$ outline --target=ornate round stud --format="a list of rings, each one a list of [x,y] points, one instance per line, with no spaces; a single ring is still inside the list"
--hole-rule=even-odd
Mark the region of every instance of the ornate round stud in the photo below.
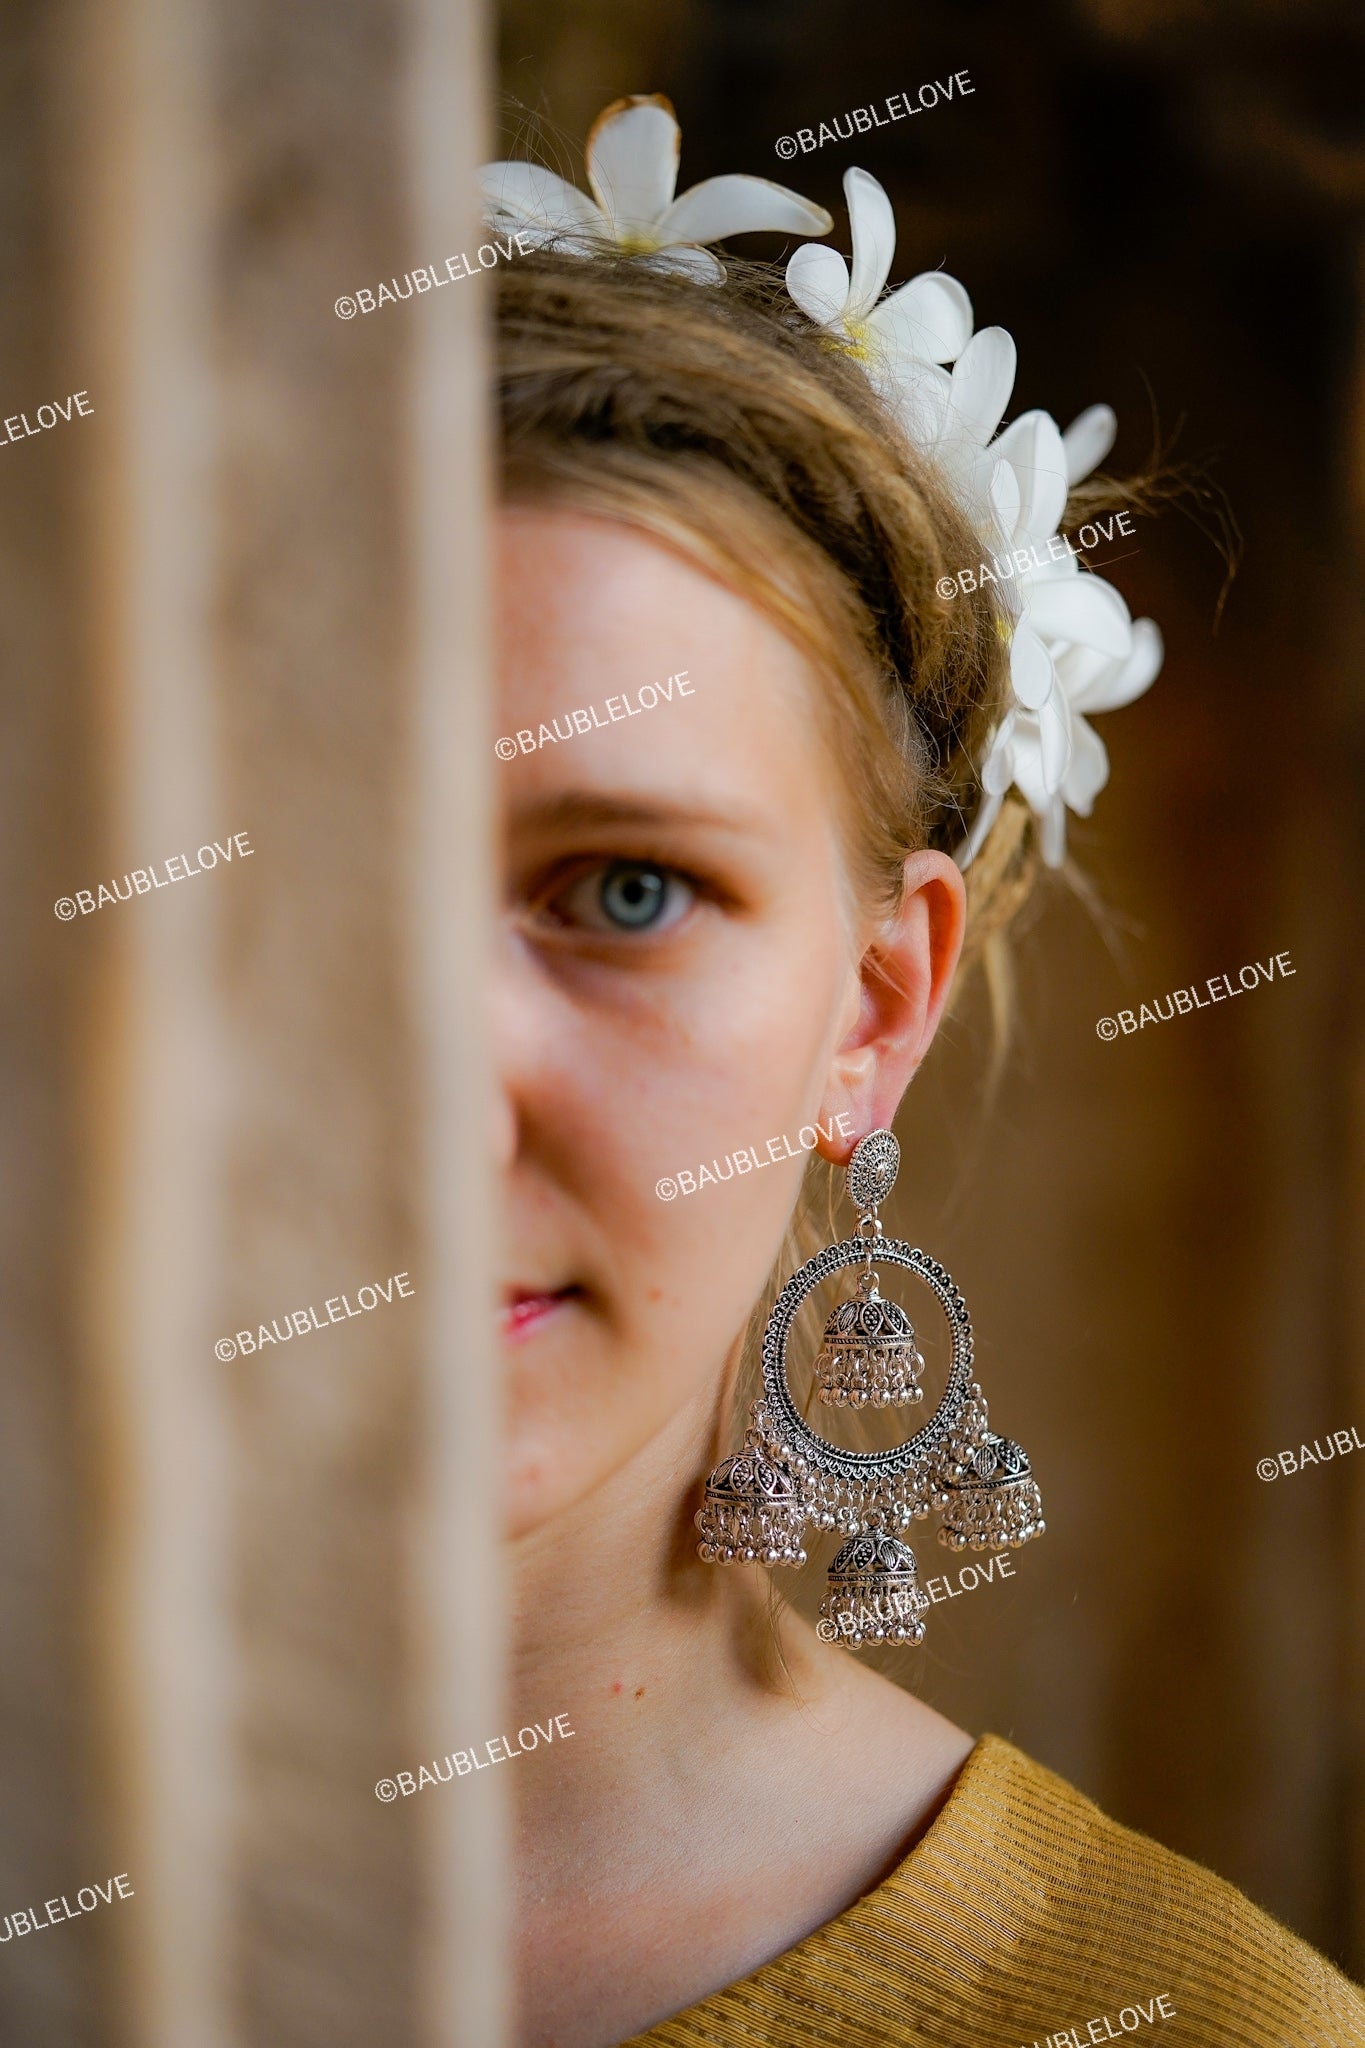
[[[879,1130],[866,1135],[856,1146],[846,1166],[846,1186],[849,1200],[860,1213],[875,1213],[893,1188],[898,1174],[901,1154],[898,1141],[890,1130]]]

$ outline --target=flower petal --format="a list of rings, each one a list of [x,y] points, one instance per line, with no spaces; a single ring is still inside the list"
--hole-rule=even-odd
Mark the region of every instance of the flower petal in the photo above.
[[[743,232],[764,231],[817,234],[828,233],[833,223],[829,212],[798,194],[767,179],[746,174],[726,174],[701,181],[676,198],[657,219],[655,231],[660,242],[705,243]]]
[[[992,738],[980,771],[982,787],[988,795],[1002,796],[1012,784],[1014,777],[1014,735],[1018,721],[1017,712],[1010,710]]]
[[[1091,473],[1112,449],[1117,431],[1117,420],[1114,411],[1107,404],[1097,404],[1088,408],[1071,423],[1062,436],[1066,453],[1068,483],[1075,484]]]
[[[968,869],[992,827],[1002,807],[1004,795],[1000,794],[987,794],[983,799],[968,836],[956,850],[954,858],[960,870],[964,872]]]
[[[997,326],[977,331],[961,354],[953,370],[950,404],[955,423],[981,445],[990,439],[1008,402],[1013,387],[1017,360],[1015,345],[1007,331]]]
[[[943,432],[947,418],[951,387],[948,373],[936,365],[910,362],[906,359],[888,358],[878,369],[879,386],[896,413],[909,439],[924,452],[934,449]]]
[[[499,161],[482,166],[477,179],[486,206],[503,220],[535,233],[537,241],[544,242],[566,232],[610,234],[609,224],[598,207],[582,191],[539,164],[521,161]]]
[[[1027,710],[1037,711],[1054,692],[1056,677],[1051,655],[1029,622],[1020,620],[1010,641],[1010,665],[1011,681],[1015,697]]]
[[[997,529],[1006,548],[1012,544],[1017,529],[1021,500],[1021,491],[1019,481],[1011,464],[1004,460],[997,460],[993,464],[988,492],[991,509]]]
[[[1109,761],[1103,742],[1083,718],[1075,718],[1072,729],[1073,755],[1061,790],[1067,805],[1079,815],[1089,817],[1093,808],[1094,799],[1105,786],[1109,775]]]
[[[1145,618],[1134,622],[1131,629],[1132,647],[1126,662],[1108,666],[1080,689],[1071,693],[1073,708],[1091,714],[1122,707],[1144,693],[1159,672],[1164,658],[1164,646],[1161,634],[1154,621]]]
[[[611,221],[618,240],[649,233],[672,198],[676,183],[680,149],[680,131],[671,103],[662,95],[636,95],[614,102],[599,115],[589,135],[585,149],[589,182],[599,205]]]
[[[870,314],[886,281],[895,250],[896,234],[894,214],[889,198],[878,180],[859,168],[847,169],[843,182],[852,236],[852,276],[848,308],[849,318],[864,319]]]
[[[1062,789],[1072,762],[1075,722],[1068,716],[1064,695],[1057,690],[1038,713],[1039,753],[1043,785],[1050,795]]]
[[[818,324],[832,326],[841,320],[849,295],[849,271],[843,257],[831,247],[806,242],[794,252],[787,265],[786,284],[790,297],[810,319]]]
[[[925,272],[898,289],[872,311],[869,321],[887,345],[913,358],[938,363],[952,362],[962,353],[971,338],[973,314],[970,299],[962,285],[942,272]],[[856,290],[856,243],[854,294]]]
[[[1088,572],[1073,577],[1036,579],[1026,586],[1026,614],[1029,625],[1046,639],[1078,643],[1126,660],[1132,650],[1132,627],[1127,608],[1118,592],[1100,577]]]
[[[688,244],[673,244],[633,258],[640,268],[666,274],[685,275],[706,283],[722,283],[727,275],[724,265],[708,250]]]
[[[1066,459],[1062,436],[1054,420],[1045,411],[1034,410],[1020,416],[992,444],[992,453],[1008,461],[1018,477],[1021,495],[1019,526],[1021,538],[1037,542],[1058,533],[1067,495]]]
[[[1034,813],[1040,817],[1045,814],[1055,792],[1048,784],[1044,769],[1041,735],[1036,721],[1030,720],[1027,729],[1022,731],[1017,738],[1014,752],[1015,784]]]

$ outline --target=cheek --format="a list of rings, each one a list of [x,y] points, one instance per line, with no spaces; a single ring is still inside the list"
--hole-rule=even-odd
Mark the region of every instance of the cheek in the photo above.
[[[807,925],[803,942],[769,944],[752,932],[719,937],[692,972],[661,987],[606,990],[585,974],[572,987],[540,985],[537,1074],[521,1095],[520,1211],[554,1213],[582,1255],[581,1274],[591,1297],[512,1357],[511,1389],[514,1532],[533,1526],[606,1480],[687,1407],[693,1409],[702,1459],[729,1357],[777,1256],[807,1163],[798,1135],[818,1114],[835,1025],[828,992],[838,986],[840,937],[833,920],[823,939]],[[771,1157],[767,1141],[785,1139],[796,1157]],[[741,1172],[733,1158],[748,1147],[757,1157]],[[665,1178],[678,1191],[664,1200],[656,1190]]]

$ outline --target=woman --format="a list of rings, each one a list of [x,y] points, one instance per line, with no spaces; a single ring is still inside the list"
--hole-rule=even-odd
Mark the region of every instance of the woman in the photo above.
[[[1365,2043],[1365,2000],[1322,1959],[1215,1877],[1108,1821],[1086,1799],[994,1737],[977,1742],[774,1600],[759,1562],[718,1570],[698,1556],[695,1518],[707,1472],[737,1444],[736,1391],[763,1307],[797,1260],[790,1234],[812,1148],[840,1167],[865,1135],[889,1128],[968,961],[997,951],[1038,856],[1057,862],[1063,801],[1084,809],[1103,779],[1103,751],[1075,713],[1137,694],[1160,660],[1153,630],[1106,626],[1122,606],[1082,593],[980,579],[983,505],[1006,540],[1057,526],[1056,430],[1036,414],[1000,455],[985,453],[1014,374],[995,329],[973,338],[951,279],[926,282],[878,327],[873,310],[890,258],[878,203],[854,173],[855,264],[842,301],[824,249],[788,272],[799,313],[765,272],[723,277],[695,245],[727,231],[628,142],[672,116],[657,99],[609,109],[590,146],[595,202],[526,167],[492,167],[496,220],[543,231],[544,252],[507,267],[499,288],[504,498],[498,558],[508,875],[498,1023],[509,1232],[503,1314],[510,1383],[515,1725],[569,1710],[582,1740],[518,1773],[519,2040],[531,2048],[653,2044],[985,2044],[1117,2038],[1152,2026],[1188,2043]],[[769,186],[736,225],[822,228],[820,210]],[[1098,429],[1088,414],[1064,451],[1069,474],[1091,466]]]

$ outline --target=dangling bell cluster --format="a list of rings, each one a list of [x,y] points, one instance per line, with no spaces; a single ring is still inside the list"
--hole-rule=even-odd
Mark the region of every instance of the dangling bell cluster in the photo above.
[[[708,1478],[703,1505],[694,1518],[702,1538],[697,1550],[704,1561],[726,1564],[736,1561],[803,1566],[808,1556],[801,1543],[807,1514],[793,1478],[785,1469],[768,1459],[756,1445],[752,1445],[722,1462]]]
[[[915,1555],[898,1533],[936,1509],[943,1515],[937,1539],[951,1550],[1017,1547],[1045,1530],[1038,1487],[1022,1447],[990,1429],[984,1394],[974,1381],[953,1424],[937,1422],[894,1454],[816,1454],[807,1427],[791,1441],[795,1410],[789,1383],[769,1380],[770,1370],[781,1373],[792,1309],[779,1321],[780,1299],[764,1341],[765,1397],[754,1401],[743,1449],[713,1470],[697,1517],[700,1558],[709,1563],[805,1564],[804,1531],[838,1532],[844,1539],[828,1571],[828,1590],[820,1608],[822,1636],[835,1636],[853,1650],[872,1643],[918,1644],[926,1633],[921,1615],[930,1603],[920,1589]],[[910,1320],[896,1302],[881,1298],[874,1259],[882,1228],[877,1209],[894,1184],[900,1151],[892,1132],[878,1130],[859,1142],[846,1170],[849,1197],[860,1213],[858,1236],[866,1247],[858,1298],[842,1301],[828,1318],[815,1370],[818,1397],[826,1405],[885,1406],[919,1403],[924,1365]],[[954,1403],[962,1398],[961,1353],[970,1361],[971,1334],[964,1303],[941,1265],[897,1244],[899,1263],[912,1263],[937,1291],[954,1327]],[[851,1264],[844,1244],[814,1259],[787,1287],[811,1291],[827,1261],[837,1271]],[[775,1329],[775,1360],[767,1349]]]
[[[826,1321],[822,1348],[814,1363],[819,1400],[826,1405],[872,1406],[908,1405],[920,1402],[924,1395],[917,1382],[924,1372],[924,1360],[917,1348],[914,1329],[900,1305],[879,1295],[876,1272],[865,1272],[860,1280],[861,1297],[840,1302]]]
[[[945,1448],[939,1464],[940,1489],[932,1503],[944,1512],[937,1540],[952,1550],[1016,1548],[1045,1531],[1040,1494],[1029,1460],[1021,1446],[986,1427],[986,1406],[980,1387],[974,1384],[959,1427]]]
[[[841,1640],[854,1649],[870,1642],[920,1643],[926,1633],[919,1611],[930,1603],[919,1587],[916,1561],[910,1547],[878,1528],[849,1538],[837,1552],[828,1571],[828,1590],[820,1609],[821,1618],[838,1630]]]

